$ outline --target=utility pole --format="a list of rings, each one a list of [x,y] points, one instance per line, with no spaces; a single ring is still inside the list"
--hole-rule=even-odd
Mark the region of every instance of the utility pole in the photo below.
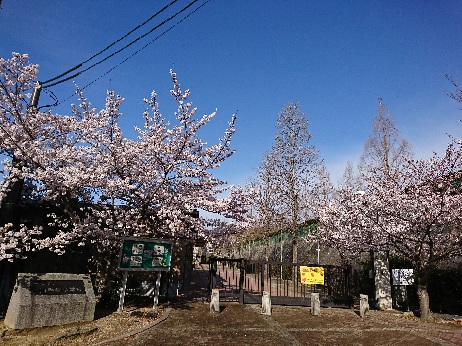
[[[1,204],[0,219],[0,228],[6,224],[16,222],[16,208],[20,201],[21,194],[24,182],[23,178],[11,183],[9,190],[6,195]],[[42,87],[41,83],[37,81],[34,87],[34,90],[30,102],[28,109],[32,108],[36,110],[38,105],[40,95]],[[21,161],[17,159],[13,152],[12,165],[15,166],[21,166]]]
[[[42,86],[41,82],[37,81],[34,87],[33,95],[32,95],[29,107],[33,107],[33,108],[37,109],[39,99],[42,88]]]
[[[0,227],[3,227],[7,224],[13,224],[13,227],[18,226],[18,206],[20,202],[24,181],[23,179],[19,179],[10,184],[9,190],[1,202],[0,215]],[[11,287],[10,280],[14,280],[13,276],[16,270],[14,263],[7,262],[5,259],[0,262],[0,281],[4,291],[0,291],[0,313],[3,313],[8,306],[8,301],[3,302],[1,297],[9,297],[11,292],[10,291]],[[36,112],[42,87],[41,82],[36,82],[31,100],[28,108],[34,108]],[[12,165],[17,167],[22,165],[21,160],[17,159],[13,151]]]

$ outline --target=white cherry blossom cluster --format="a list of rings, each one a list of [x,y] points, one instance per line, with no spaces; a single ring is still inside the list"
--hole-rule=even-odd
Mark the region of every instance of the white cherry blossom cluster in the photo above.
[[[145,235],[169,238],[197,237],[206,229],[206,221],[190,216],[193,209],[211,211],[242,222],[245,202],[243,192],[214,177],[213,170],[234,153],[230,148],[236,118],[234,114],[217,144],[208,145],[197,133],[214,118],[216,112],[197,118],[197,110],[188,99],[191,94],[189,90],[183,91],[175,73],[170,70],[173,86],[171,93],[178,107],[173,117],[166,118],[161,114],[155,91],[145,103],[148,109],[143,113],[144,125],[135,127],[138,135],[135,139],[125,137],[119,125],[123,98],[109,90],[104,108],[98,111],[86,98],[78,87],[79,105],[72,105],[72,114],[65,115],[42,112],[27,106],[39,67],[28,63],[28,56],[14,53],[10,60],[0,60],[0,149],[10,157],[3,164],[5,179],[0,186],[0,197],[4,198],[15,181],[32,181],[29,198],[45,206],[52,206],[60,211],[48,215],[52,220],[48,226],[55,233],[46,236],[34,233],[34,224],[27,231],[33,239],[30,246],[39,249],[47,248],[61,254],[71,242],[91,246],[101,252],[114,250],[123,235]],[[10,228],[3,227],[0,235],[11,248],[19,236],[3,231]],[[218,198],[224,192],[229,192],[229,198]],[[0,253],[0,260],[7,257],[6,250]]]
[[[353,254],[373,250],[387,250],[392,254],[409,260],[422,275],[432,268],[445,261],[453,259],[462,255],[462,147],[459,140],[453,140],[442,157],[435,154],[428,160],[409,160],[401,167],[390,170],[378,169],[363,177],[368,186],[365,191],[352,191],[347,188],[337,190],[335,198],[327,203],[318,206],[319,228],[318,236],[331,245],[349,254]]]
[[[13,224],[9,223],[1,227],[0,228],[0,259],[5,259],[12,262],[16,259],[25,258],[25,254],[31,251],[35,251],[36,249],[34,236],[39,236],[42,232],[42,228],[37,226],[33,227],[32,229],[28,229],[25,225],[21,224],[18,229],[13,227]]]

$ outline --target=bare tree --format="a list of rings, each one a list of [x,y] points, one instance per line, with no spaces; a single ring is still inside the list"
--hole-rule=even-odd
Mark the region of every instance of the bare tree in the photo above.
[[[365,143],[364,152],[360,160],[359,169],[362,174],[375,171],[379,168],[384,168],[384,173],[386,176],[392,168],[398,168],[405,164],[407,159],[412,158],[413,154],[409,142],[402,138],[399,131],[396,127],[392,115],[384,106],[381,98],[378,99],[378,112],[373,122],[373,133]]]
[[[269,233],[274,229],[275,229],[280,221],[280,215],[278,211],[278,207],[276,192],[277,188],[271,172],[272,169],[269,154],[266,153],[258,168],[256,170],[256,176],[249,180],[247,184],[247,190],[252,190],[253,199],[250,211],[254,220],[254,225],[263,235]]]
[[[330,174],[328,170],[323,161],[321,161],[317,166],[317,172],[313,177],[313,183],[314,185],[311,191],[307,190],[304,195],[309,199],[305,202],[304,215],[305,220],[313,219],[317,217],[316,208],[312,208],[312,204],[326,203],[333,197],[334,187],[332,183]]]
[[[446,78],[450,81],[455,88],[456,90],[453,92],[449,92],[448,95],[455,100],[460,103],[462,103],[462,89],[459,85],[450,75],[446,74]]]
[[[290,231],[293,237],[292,252],[292,261],[297,262],[297,241],[299,225],[307,219],[307,215],[313,215],[309,206],[316,188],[321,186],[319,177],[321,164],[318,152],[310,143],[312,137],[308,129],[309,124],[304,113],[302,114],[299,103],[290,103],[279,113],[276,125],[275,141],[270,152],[266,154],[258,172],[257,185],[261,190],[260,199],[254,202],[259,203],[259,218],[268,221],[277,222],[278,228]]]
[[[348,161],[344,172],[338,183],[338,187],[341,189],[347,189],[351,191],[356,191],[360,190],[360,180],[358,176],[355,171],[353,164],[349,161]]]

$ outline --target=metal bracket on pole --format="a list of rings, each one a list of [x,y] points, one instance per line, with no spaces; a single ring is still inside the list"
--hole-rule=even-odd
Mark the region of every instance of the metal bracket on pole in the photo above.
[[[155,288],[154,303],[153,307],[154,311],[157,311],[158,305],[159,294],[160,288],[161,274],[160,270],[158,273],[157,271],[157,278]]]
[[[128,271],[124,271],[123,274],[123,278],[122,287],[120,291],[120,295],[118,312],[122,312],[123,310],[124,300],[125,296],[126,288],[127,281]]]
[[[37,81],[34,87],[34,89],[30,102],[30,107],[37,108],[41,91],[42,89],[42,84],[38,81]]]

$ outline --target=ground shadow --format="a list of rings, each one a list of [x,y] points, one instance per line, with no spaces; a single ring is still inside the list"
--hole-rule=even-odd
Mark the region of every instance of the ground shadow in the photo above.
[[[126,296],[124,302],[124,311],[136,310],[142,308],[153,307],[153,297],[143,296]],[[109,302],[105,301],[101,301],[96,304],[94,318],[95,320],[103,318],[108,316],[118,311],[118,301],[117,303],[113,301]],[[159,309],[169,305],[171,303],[164,297],[159,297],[158,305]]]

